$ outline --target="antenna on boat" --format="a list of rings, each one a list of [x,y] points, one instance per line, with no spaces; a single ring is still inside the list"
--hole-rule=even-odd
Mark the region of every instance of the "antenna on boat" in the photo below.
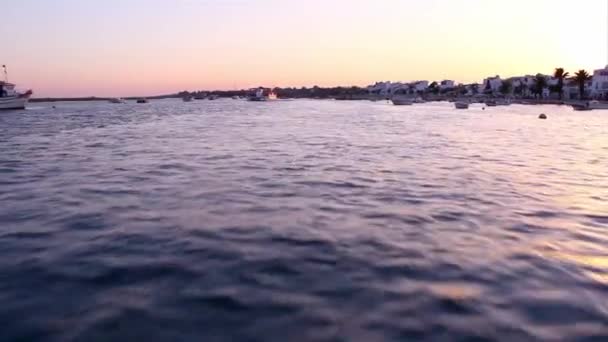
[[[8,82],[8,74],[6,65],[2,65],[2,66],[4,73],[4,79],[7,84]]]

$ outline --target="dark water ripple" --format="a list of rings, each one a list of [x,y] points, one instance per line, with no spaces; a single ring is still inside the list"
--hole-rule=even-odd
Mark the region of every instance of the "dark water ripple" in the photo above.
[[[220,100],[189,103],[166,101],[118,106],[101,103],[43,104],[24,112],[8,112],[0,114],[0,311],[1,341],[405,341],[409,340],[516,341],[554,340],[608,341],[608,163],[608,116],[602,113],[576,113],[564,107],[512,107],[454,112],[448,104],[427,104],[406,108],[363,102],[284,101],[262,104]],[[547,122],[534,119],[539,112],[549,113]]]

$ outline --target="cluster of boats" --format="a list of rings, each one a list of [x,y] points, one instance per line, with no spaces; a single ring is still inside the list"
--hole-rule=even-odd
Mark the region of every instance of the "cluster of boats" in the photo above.
[[[390,100],[394,105],[399,106],[407,106],[412,105],[416,103],[425,103],[426,101],[420,97],[415,97],[400,95],[393,95]],[[489,107],[502,106],[507,106],[511,104],[511,101],[507,99],[491,99],[484,102],[478,102],[484,104]],[[455,100],[451,102],[453,102],[456,109],[468,109],[473,102],[469,100]]]

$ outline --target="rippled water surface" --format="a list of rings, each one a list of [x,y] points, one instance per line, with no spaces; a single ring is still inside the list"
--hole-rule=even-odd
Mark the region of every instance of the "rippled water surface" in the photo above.
[[[166,100],[143,105],[92,103],[33,104],[26,112],[0,112],[0,341],[256,341],[583,340],[608,342],[608,112],[574,112],[567,107],[516,106],[456,111],[447,102],[396,108],[385,103],[298,100],[261,103],[225,100],[186,103]],[[543,111],[549,120],[535,118]]]

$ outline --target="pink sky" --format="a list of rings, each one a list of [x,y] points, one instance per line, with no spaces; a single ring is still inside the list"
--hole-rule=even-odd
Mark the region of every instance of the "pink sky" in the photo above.
[[[542,0],[527,1],[477,0],[380,0],[289,1],[267,0],[53,0],[20,0],[3,9],[3,21],[0,25],[0,63],[8,64],[11,81],[23,88],[32,88],[37,96],[118,96],[172,93],[182,90],[246,88],[259,85],[274,86],[299,86],[364,85],[382,80],[453,79],[464,82],[478,82],[485,76],[499,74],[505,76],[539,72],[551,73],[554,67],[563,67],[571,71],[581,68],[591,70],[607,64],[608,35],[607,31],[608,11],[606,1]]]

